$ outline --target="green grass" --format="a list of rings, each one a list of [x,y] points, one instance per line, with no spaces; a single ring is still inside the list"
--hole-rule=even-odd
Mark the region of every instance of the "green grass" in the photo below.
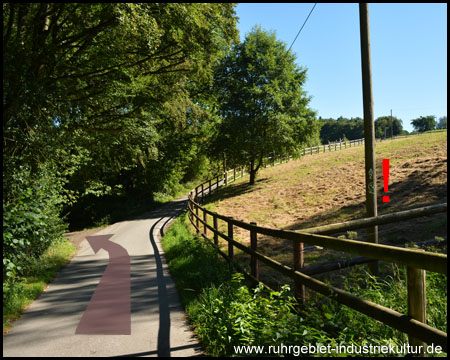
[[[8,332],[12,325],[14,320],[18,319],[21,315],[24,309],[32,303],[44,290],[47,286],[54,278],[58,272],[70,259],[74,254],[76,249],[68,240],[64,239],[52,245],[39,259],[35,260],[26,275],[12,283],[3,283],[3,333]]]
[[[269,292],[260,287],[252,289],[245,284],[239,274],[232,274],[228,266],[211,246],[191,232],[192,227],[186,215],[177,219],[161,241],[167,258],[171,274],[174,279],[189,318],[208,355],[217,356],[236,356],[234,346],[242,345],[274,346],[283,344],[296,346],[313,344],[357,346],[368,345],[400,345],[407,344],[407,336],[400,332],[332,300],[318,296],[311,296],[307,306],[299,307],[286,285],[278,292]],[[356,267],[350,270],[343,279],[343,288],[359,296],[406,314],[406,292],[405,269],[394,266],[387,276],[376,279],[365,271],[363,267]],[[427,273],[428,324],[446,332],[447,302],[447,277],[442,275]],[[396,354],[372,354],[372,356],[396,356]],[[334,357],[338,354],[327,354]],[[342,356],[353,354],[340,354]]]

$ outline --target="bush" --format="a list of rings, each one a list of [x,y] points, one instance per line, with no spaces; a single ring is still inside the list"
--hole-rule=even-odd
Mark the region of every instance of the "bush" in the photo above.
[[[241,274],[235,274],[232,280],[203,290],[194,306],[190,307],[189,315],[197,323],[196,332],[205,344],[209,353],[215,356],[234,355],[236,346],[249,346],[253,345],[266,347],[287,344],[305,345],[319,343],[324,343],[331,340],[324,330],[310,326],[307,319],[296,313],[295,309],[298,304],[291,294],[289,286],[285,285],[280,292],[268,292],[260,285],[252,290],[242,283],[243,278]]]
[[[6,183],[8,190],[5,197],[5,183],[4,187],[3,210],[3,280],[9,281],[26,273],[34,259],[38,258],[53,242],[60,238],[67,227],[59,216],[61,206],[65,199],[62,195],[63,180],[59,178],[53,169],[42,167],[33,175],[28,167],[22,166],[15,172],[9,174]]]

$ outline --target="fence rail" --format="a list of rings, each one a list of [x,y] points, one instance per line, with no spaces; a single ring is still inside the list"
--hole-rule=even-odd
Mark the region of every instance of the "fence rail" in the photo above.
[[[337,151],[339,146],[339,150],[340,150],[357,146],[365,144],[364,143],[364,137],[363,139],[349,140],[342,140],[335,142],[327,144],[320,145],[303,149],[302,151],[302,155],[313,154],[322,152],[322,153],[334,151]]]
[[[237,179],[236,175],[245,176],[242,168],[225,172],[223,176],[218,176],[198,186],[190,192],[188,202],[189,218],[197,233],[210,242],[226,260],[234,264],[248,278],[256,282],[259,281],[259,261],[294,280],[294,290],[301,303],[305,298],[305,286],[386,324],[409,335],[411,343],[418,340],[439,345],[446,351],[447,347],[447,334],[424,323],[425,304],[415,301],[420,292],[425,292],[418,284],[417,278],[423,277],[426,270],[447,275],[447,255],[397,247],[390,245],[370,243],[333,237],[324,235],[354,229],[386,224],[398,221],[402,221],[447,211],[447,203],[369,218],[297,231],[281,230],[259,226],[255,223],[246,223],[208,210],[199,204],[206,196],[219,189],[219,187]],[[406,265],[408,272],[408,316],[359,297],[345,291],[326,284],[302,272],[303,264],[303,247],[304,243],[344,252],[376,260],[381,260]],[[293,267],[286,266],[258,251],[258,234],[291,240],[293,248]],[[234,260],[234,246],[250,256],[250,273],[246,273]],[[250,231],[250,247],[236,241],[233,234],[236,227]],[[221,250],[218,245],[219,236],[228,243],[227,253]],[[226,223],[227,234],[218,230],[218,219]],[[212,227],[208,222],[208,217],[212,217]],[[212,235],[212,241],[209,235],[209,230]]]

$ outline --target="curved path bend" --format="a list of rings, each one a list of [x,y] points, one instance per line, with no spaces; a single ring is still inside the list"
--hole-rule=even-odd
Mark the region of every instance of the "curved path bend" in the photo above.
[[[82,242],[78,252],[38,299],[26,310],[21,318],[17,320],[9,333],[3,336],[3,356],[24,356],[28,357],[43,356],[54,356],[63,357],[84,356],[88,357],[99,356],[194,356],[202,355],[202,351],[189,326],[178,296],[175,285],[170,276],[160,243],[160,235],[165,224],[187,208],[187,197],[166,204],[135,219],[116,223],[101,230],[93,236],[113,234],[108,240],[125,249],[129,256],[130,291],[131,335],[122,335],[76,334],[78,325],[90,302],[109,262],[109,252],[100,247],[96,253],[86,239]]]

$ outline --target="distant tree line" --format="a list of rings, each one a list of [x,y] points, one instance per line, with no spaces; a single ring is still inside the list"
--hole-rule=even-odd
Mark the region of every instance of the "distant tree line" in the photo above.
[[[362,118],[358,117],[348,119],[341,116],[337,119],[329,118],[319,118],[319,122],[321,123],[320,138],[323,144],[330,142],[338,141],[341,139],[345,139],[352,140],[364,138],[364,121]],[[374,124],[375,128],[375,137],[380,138],[391,137],[391,135],[395,136],[406,133],[407,131],[403,130],[402,121],[396,117],[382,116],[376,119]]]
[[[436,117],[432,115],[428,115],[430,116],[421,116],[418,118],[411,121],[411,123],[413,126],[415,131],[419,132],[423,132],[432,130],[437,129],[443,129],[447,128],[447,116],[442,116],[444,117],[439,118],[439,122],[436,122]]]
[[[364,123],[363,119],[358,117],[349,119],[342,116],[336,119],[330,118],[323,118],[319,117],[319,123],[321,124],[320,133],[320,139],[323,144],[330,142],[338,141],[341,139],[356,140],[364,137]],[[387,115],[379,117],[374,121],[375,133],[375,137],[381,139],[404,134],[408,134],[408,131],[403,129],[402,120],[394,116]],[[410,120],[415,132],[422,132],[437,129],[442,129],[447,128],[447,116],[442,116],[437,123],[434,116],[422,116],[416,119]]]

